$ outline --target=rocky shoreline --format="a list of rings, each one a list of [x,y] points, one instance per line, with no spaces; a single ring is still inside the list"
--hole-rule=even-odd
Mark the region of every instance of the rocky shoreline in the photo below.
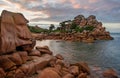
[[[95,41],[96,40],[112,40],[113,38],[108,31],[107,32],[105,26],[104,28],[102,22],[98,22],[95,16],[93,15],[91,15],[87,18],[86,19],[83,15],[79,15],[77,16],[72,20],[64,21],[60,23],[60,27],[57,27],[56,31],[60,31],[58,32],[52,32],[45,34],[33,34],[33,37],[38,40],[42,40],[47,39],[51,40],[51,39],[56,40],[60,39],[58,40],[73,41],[77,41],[91,43]]]
[[[73,64],[68,64],[65,62],[63,57],[59,54],[58,54],[54,56],[52,51],[46,46],[41,47],[37,46],[34,49],[34,47],[36,43],[27,27],[28,20],[21,14],[19,13],[14,13],[4,10],[1,15],[0,20],[0,78],[100,78],[96,76],[95,77],[93,76],[88,65],[84,62],[80,62]],[[106,70],[108,71],[103,72],[102,78],[118,78],[117,73],[112,69]]]
[[[37,34],[33,33],[32,35],[34,39],[39,40],[58,40],[71,41],[76,41],[88,43],[92,43],[96,41],[97,40],[113,40],[113,37],[109,36],[110,35],[106,36],[108,35],[102,36],[100,36],[96,38],[92,36],[89,36],[88,38],[88,33],[86,32],[82,32],[84,33],[68,33],[62,34],[64,33],[59,33],[55,34],[57,33],[47,34]]]

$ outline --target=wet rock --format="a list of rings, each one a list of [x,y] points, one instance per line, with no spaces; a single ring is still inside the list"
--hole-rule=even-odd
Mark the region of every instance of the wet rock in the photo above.
[[[118,78],[117,72],[113,69],[108,69],[104,71],[103,74],[104,78]]]

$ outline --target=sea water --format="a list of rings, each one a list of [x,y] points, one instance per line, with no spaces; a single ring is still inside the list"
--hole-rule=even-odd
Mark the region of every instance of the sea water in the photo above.
[[[111,33],[112,37],[114,37],[114,40],[100,40],[96,41],[93,43],[89,43],[73,42],[65,41],[53,40],[49,40],[37,41],[37,44],[36,45],[42,46],[46,45],[49,46],[50,50],[54,52],[53,53],[54,55],[59,53],[59,54],[63,55],[63,56],[67,62],[76,63],[74,62],[84,61],[90,65],[91,66],[95,66],[100,67],[104,69],[105,68],[114,68],[120,75],[120,33]]]

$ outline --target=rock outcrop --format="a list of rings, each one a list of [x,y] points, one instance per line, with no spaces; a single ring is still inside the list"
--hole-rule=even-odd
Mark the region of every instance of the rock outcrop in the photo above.
[[[21,49],[23,45],[24,46],[29,45],[29,47],[31,47],[32,41],[31,42],[32,37],[30,31],[29,31],[27,26],[28,20],[26,19],[25,18],[22,14],[18,13],[14,13],[4,10],[1,15],[0,20],[0,54],[4,54],[9,53],[15,50],[20,48],[21,45]]]
[[[37,35],[33,34],[33,35],[35,38],[40,40],[45,39],[58,39],[68,41],[77,41],[89,43],[90,41],[90,43],[95,41],[96,40],[112,40],[113,38],[108,31],[106,31],[105,27],[103,27],[102,23],[97,21],[96,16],[92,15],[90,15],[90,16],[86,18],[82,15],[79,15],[75,17],[74,20],[70,21],[66,21],[62,22],[64,24],[59,23],[62,25],[58,28],[62,29],[58,31],[62,31],[59,33],[54,33],[54,32],[47,35],[48,34],[35,34]]]
[[[83,42],[87,42],[88,40],[88,42],[94,40],[109,40],[114,39],[109,35],[111,34],[107,31],[106,31],[105,27],[103,27],[102,23],[97,21],[96,16],[92,15],[91,15],[87,18],[86,19],[83,15],[79,15],[75,17],[73,21],[75,21],[73,22],[81,28],[84,28],[89,27],[82,32],[80,33],[86,36],[84,38],[83,40],[82,38]],[[92,30],[90,29],[93,28]]]

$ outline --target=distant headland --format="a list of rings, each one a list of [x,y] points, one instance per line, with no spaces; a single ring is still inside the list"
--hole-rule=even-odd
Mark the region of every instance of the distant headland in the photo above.
[[[40,32],[40,34],[37,35],[33,34],[33,36],[37,39],[41,40],[46,39],[56,39],[68,41],[74,41],[89,42],[94,42],[96,40],[111,40],[114,38],[112,37],[111,37],[109,32],[108,30],[107,32],[105,27],[103,27],[102,22],[99,22],[96,18],[96,16],[92,15],[90,15],[90,16],[86,18],[82,15],[80,15],[76,16],[73,20],[69,20],[65,21],[59,23],[59,28],[58,26],[55,30],[54,24],[51,24],[48,31],[46,28],[46,30],[41,28],[37,26],[33,27],[34,28],[30,27],[29,27],[32,32],[38,32],[38,33]],[[41,33],[42,32],[42,35]]]

